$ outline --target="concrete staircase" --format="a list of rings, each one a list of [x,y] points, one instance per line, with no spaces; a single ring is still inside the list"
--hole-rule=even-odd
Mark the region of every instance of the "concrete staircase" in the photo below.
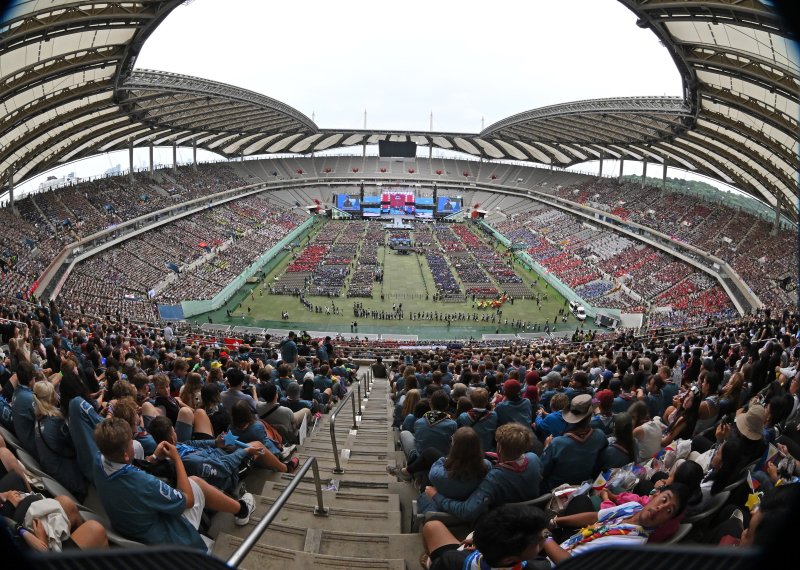
[[[361,411],[354,428],[350,402],[346,402],[336,416],[335,431],[342,473],[332,472],[336,466],[330,431],[330,414],[324,416],[297,454],[302,465],[313,455],[318,462],[327,516],[319,516],[314,513],[317,501],[312,472],[308,473],[239,567],[250,570],[299,568],[368,569],[398,570],[416,568],[423,547],[420,535],[403,533],[410,525],[410,500],[414,493],[410,485],[398,482],[386,473],[386,465],[395,463],[396,455],[391,423],[392,406],[389,397],[388,380],[375,379],[366,397],[368,369],[364,367],[358,372],[363,377]],[[230,515],[216,515],[209,534],[216,537],[214,554],[225,561],[252,531],[273,503],[295,476],[264,471],[249,474],[245,484],[256,500],[256,508],[249,525],[236,528]],[[354,399],[359,397],[353,384]]]

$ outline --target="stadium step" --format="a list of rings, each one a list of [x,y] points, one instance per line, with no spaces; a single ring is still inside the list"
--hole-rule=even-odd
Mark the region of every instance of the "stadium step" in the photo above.
[[[289,568],[296,570],[317,569],[340,570],[346,569],[361,570],[406,570],[406,564],[403,558],[389,559],[381,559],[361,557],[332,556],[321,554],[316,554],[269,545],[256,544],[238,567],[242,570],[285,570]],[[221,535],[214,546],[214,554],[225,560],[241,543],[241,539],[227,535]]]
[[[399,559],[406,558],[407,562],[417,563],[424,548],[420,534],[377,534],[355,533],[298,528],[280,525],[271,525],[258,542],[258,546],[274,546],[289,550],[300,551],[307,553],[350,558],[371,558],[376,560]],[[228,534],[220,535],[213,552],[223,559],[229,557],[241,543],[241,538]]]
[[[337,491],[331,491],[323,490],[323,505],[338,508],[373,510],[400,511],[400,501],[398,495],[393,493],[377,494],[367,494],[359,492]],[[298,504],[316,506],[317,502],[315,489],[313,484],[306,487],[302,486],[298,487],[291,496],[291,500]],[[266,500],[273,499],[286,489],[288,483],[280,482],[267,482],[259,494]]]
[[[287,502],[281,510],[275,522],[301,528],[313,528],[327,530],[336,530],[342,532],[356,532],[370,529],[377,533],[399,533],[401,529],[401,511],[381,511],[335,507],[329,507],[328,516],[318,516],[314,514],[314,506]],[[272,498],[266,499],[260,496],[255,496],[256,509],[249,523],[245,526],[229,528],[225,531],[235,536],[244,537],[250,534],[272,503]]]

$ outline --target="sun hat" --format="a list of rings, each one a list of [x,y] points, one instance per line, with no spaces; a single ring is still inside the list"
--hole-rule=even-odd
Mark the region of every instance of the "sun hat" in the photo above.
[[[592,397],[588,394],[580,394],[572,399],[569,405],[568,411],[563,413],[563,420],[570,424],[575,424],[580,422],[593,413]]]
[[[762,405],[754,404],[749,407],[746,413],[738,415],[735,419],[735,423],[740,433],[749,440],[758,440],[762,439],[766,413],[765,409]]]

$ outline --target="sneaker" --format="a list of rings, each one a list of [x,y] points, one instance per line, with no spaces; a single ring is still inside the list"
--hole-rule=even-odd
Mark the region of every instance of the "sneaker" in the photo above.
[[[283,461],[287,460],[296,450],[297,446],[293,444],[284,447],[280,454],[280,459]]]
[[[234,521],[237,526],[243,526],[247,525],[249,521],[251,516],[255,509],[255,501],[253,495],[250,493],[245,493],[240,500],[244,502],[247,507],[248,511],[245,517],[238,518],[240,517],[235,517]]]
[[[395,466],[396,467],[388,466],[386,468],[388,474],[392,475],[403,481],[409,481],[413,478],[412,475],[403,470],[403,468]]]
[[[297,457],[293,457],[292,459],[285,463],[287,468],[287,473],[294,473],[297,469],[299,465],[299,460]]]

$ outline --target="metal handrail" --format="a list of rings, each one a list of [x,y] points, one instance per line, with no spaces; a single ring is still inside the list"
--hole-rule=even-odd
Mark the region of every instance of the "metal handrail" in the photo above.
[[[284,491],[279,495],[270,508],[261,519],[251,533],[244,539],[242,543],[230,557],[227,561],[227,565],[232,568],[237,568],[262,535],[273,521],[307,473],[309,469],[313,469],[313,474],[318,505],[314,509],[314,515],[321,516],[327,516],[329,509],[324,507],[322,490],[318,464],[316,457],[312,456],[302,465]]]
[[[353,422],[352,427],[353,430],[357,429],[356,410],[356,403],[353,397],[355,392],[351,389],[342,400],[337,408],[330,414],[329,422],[331,441],[335,463],[335,467],[332,471],[336,474],[344,473],[344,471],[341,467],[340,463],[339,454],[336,441],[335,426],[335,421],[338,414],[342,410],[348,399],[351,401]],[[360,380],[357,384],[360,390]]]

